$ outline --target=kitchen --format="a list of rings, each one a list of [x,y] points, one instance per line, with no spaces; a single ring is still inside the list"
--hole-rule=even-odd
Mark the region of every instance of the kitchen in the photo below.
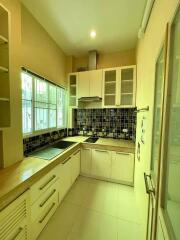
[[[179,145],[179,109],[180,73],[179,68],[180,50],[179,45],[180,35],[180,0],[160,0],[120,1],[114,0],[110,2],[104,1],[68,1],[0,0],[0,187],[0,240],[16,239],[31,240],[61,239],[96,240],[104,239],[129,240],[133,239],[162,240],[180,239],[180,199],[177,182],[180,178]]]

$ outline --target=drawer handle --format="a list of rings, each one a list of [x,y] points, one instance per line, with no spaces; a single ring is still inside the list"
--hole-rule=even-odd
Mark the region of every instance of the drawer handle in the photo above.
[[[95,151],[100,152],[109,152],[106,150],[95,149]]]
[[[43,190],[46,186],[56,178],[56,175],[53,175],[44,185],[39,188],[39,190]]]
[[[56,191],[56,189],[54,189],[51,193],[51,194],[38,206],[43,207],[48,200],[53,196]]]
[[[75,155],[80,152],[80,149],[73,154],[74,155]]]
[[[61,163],[64,164],[70,160],[72,158],[70,157],[68,158]]]
[[[116,154],[126,155],[130,155],[130,153],[122,152],[116,152]]]
[[[23,228],[21,226],[18,230],[18,231],[14,237],[13,236],[12,240],[16,240],[19,236],[23,230]]]
[[[39,223],[43,223],[43,222],[46,218],[52,209],[53,209],[55,205],[54,201],[53,203],[44,216],[40,221],[39,219]]]

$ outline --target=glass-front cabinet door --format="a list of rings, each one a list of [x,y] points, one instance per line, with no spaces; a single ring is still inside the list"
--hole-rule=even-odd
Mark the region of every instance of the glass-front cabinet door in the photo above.
[[[104,74],[104,106],[108,107],[117,105],[116,104],[116,89],[118,78],[118,68],[113,68],[115,69],[108,69],[104,70],[103,74]]]
[[[72,107],[76,107],[77,105],[77,73],[71,73],[73,74],[69,74],[68,80],[69,88],[69,106]]]
[[[107,107],[120,107],[124,108],[129,107],[135,107],[136,89],[136,66],[130,66],[126,67],[121,67],[109,69],[105,69],[103,72],[104,76],[103,75],[104,81],[104,106]]]
[[[163,167],[164,171],[162,177],[162,198],[161,205],[167,229],[169,233],[171,239],[180,240],[180,9],[179,9],[173,23],[171,27],[170,35],[171,43],[169,62],[170,62],[169,66],[168,87],[166,109],[166,117],[164,130],[163,135],[164,139],[163,162]]]
[[[135,107],[135,96],[136,78],[136,67],[134,66],[130,66],[132,67],[122,67],[120,70],[120,105],[124,107]]]

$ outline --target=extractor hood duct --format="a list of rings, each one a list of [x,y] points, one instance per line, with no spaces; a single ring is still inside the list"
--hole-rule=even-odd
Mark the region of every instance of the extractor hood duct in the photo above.
[[[89,60],[88,69],[91,70],[96,70],[97,68],[97,59],[98,55],[96,50],[93,50],[89,51]]]

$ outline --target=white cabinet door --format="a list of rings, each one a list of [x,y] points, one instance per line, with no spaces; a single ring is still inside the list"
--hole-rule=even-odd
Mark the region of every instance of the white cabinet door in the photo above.
[[[89,72],[87,71],[83,72],[79,72],[78,77],[78,99],[82,97],[89,97],[90,95],[90,87],[89,82],[90,84],[89,77]]]
[[[134,172],[134,154],[130,153],[120,152],[112,152],[112,162],[111,177],[112,179],[129,183],[133,184]]]
[[[68,191],[71,186],[71,157],[68,157],[66,160],[61,163],[60,168],[61,166],[60,171],[60,185],[59,196],[60,200],[62,200]]]
[[[111,152],[109,151],[97,149],[93,149],[92,152],[92,169],[91,173],[92,175],[106,178],[110,178],[111,168]]]
[[[80,173],[80,150],[76,151],[73,155],[71,159],[71,184],[73,184],[76,179],[79,175]]]
[[[92,158],[92,152],[91,148],[82,148],[81,151],[81,173],[84,174],[90,175],[91,174]]]
[[[29,219],[29,212],[30,208],[29,195],[29,191],[27,191],[24,193],[5,208],[0,212],[0,239],[3,240],[16,239],[20,239],[24,240],[29,239],[30,235],[29,228],[30,230]]]
[[[90,97],[99,96],[97,97],[102,97],[102,87],[103,75],[103,71],[101,70],[91,70],[93,71],[89,71],[90,89]]]

